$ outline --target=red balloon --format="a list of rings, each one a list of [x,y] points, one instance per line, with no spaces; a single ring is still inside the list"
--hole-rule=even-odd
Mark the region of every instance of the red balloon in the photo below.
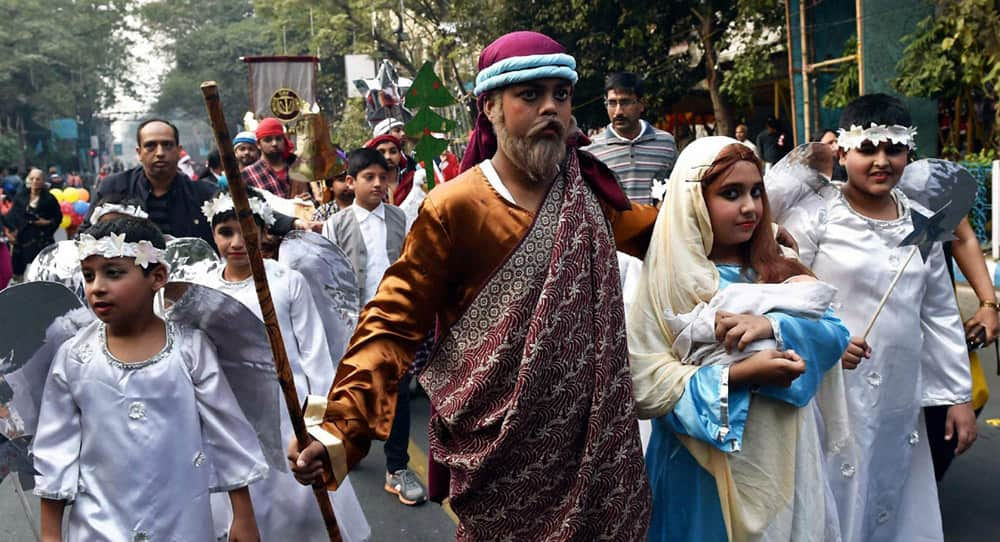
[[[74,213],[73,207],[71,202],[63,202],[60,204],[60,208],[63,215],[73,215]]]
[[[77,214],[73,214],[71,217],[71,225],[74,226],[78,226],[82,224],[84,220],[83,216]]]

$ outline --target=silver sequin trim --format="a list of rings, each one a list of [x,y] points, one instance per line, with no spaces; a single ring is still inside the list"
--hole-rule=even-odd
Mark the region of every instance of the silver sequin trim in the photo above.
[[[908,436],[907,442],[910,446],[914,446],[919,443],[920,439],[919,431],[913,430]]]
[[[846,478],[850,478],[854,476],[856,470],[854,466],[848,463],[843,463],[840,469],[841,475]]]
[[[133,420],[143,420],[146,416],[146,412],[144,403],[137,401],[131,403],[129,407],[129,418]]]
[[[882,524],[886,523],[889,519],[890,513],[887,511],[882,510],[884,511],[879,512],[876,519],[877,523]]]
[[[135,542],[149,542],[151,539],[147,532],[143,531],[138,531],[133,534],[132,541]]]
[[[200,451],[196,453],[192,464],[196,467],[200,467],[204,464],[206,460],[206,455]]]
[[[166,321],[166,343],[163,349],[151,358],[142,362],[132,363],[126,363],[116,358],[109,350],[107,344],[106,325],[102,323],[99,329],[99,338],[102,348],[104,354],[112,365],[120,369],[129,370],[134,370],[143,368],[154,364],[160,361],[169,355],[173,349],[175,331],[173,322]]]
[[[76,355],[77,359],[83,363],[89,363],[93,356],[93,348],[89,342],[86,342],[76,347]]]
[[[866,377],[867,382],[873,387],[879,387],[881,383],[881,376],[878,372],[872,371]]]

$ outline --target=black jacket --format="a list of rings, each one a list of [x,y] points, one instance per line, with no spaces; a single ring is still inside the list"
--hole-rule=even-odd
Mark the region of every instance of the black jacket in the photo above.
[[[177,172],[167,193],[170,221],[168,229],[174,237],[201,237],[214,247],[214,242],[210,224],[201,211],[202,205],[220,192],[217,184],[204,181],[193,181],[183,173]],[[115,194],[136,198],[145,203],[151,194],[151,186],[141,166],[107,177],[101,182],[95,202],[108,195]],[[272,233],[282,236],[294,228],[294,217],[275,213],[276,222],[270,229]]]

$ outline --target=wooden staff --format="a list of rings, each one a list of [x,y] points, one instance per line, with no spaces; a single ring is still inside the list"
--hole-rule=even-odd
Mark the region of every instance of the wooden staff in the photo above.
[[[256,226],[248,201],[245,184],[238,167],[223,111],[217,85],[214,81],[207,81],[200,84],[228,183],[229,189],[244,239],[263,319],[271,347],[278,379],[300,451],[306,447],[312,440],[307,433],[300,405],[271,296],[259,245]],[[321,511],[331,542],[341,542],[341,537],[334,513],[325,484],[317,482],[312,487]]]

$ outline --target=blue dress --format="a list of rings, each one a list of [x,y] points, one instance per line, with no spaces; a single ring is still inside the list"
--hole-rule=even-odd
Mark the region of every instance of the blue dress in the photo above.
[[[701,467],[675,435],[679,433],[707,442],[726,453],[739,452],[752,393],[748,386],[729,386],[727,421],[722,418],[719,391],[723,365],[702,366],[690,379],[682,396],[670,413],[652,420],[652,430],[646,457],[648,473],[653,495],[653,511],[649,534],[649,541],[725,541],[728,537],[714,477]],[[784,348],[795,350],[805,361],[808,369],[787,388],[761,387],[756,393],[774,398],[799,407],[807,405],[821,384],[825,372],[839,362],[850,335],[845,326],[829,311],[819,320],[796,317],[780,312],[770,312],[765,315],[778,324]],[[735,282],[750,282],[737,265],[722,264],[717,266],[720,274],[720,290]]]

